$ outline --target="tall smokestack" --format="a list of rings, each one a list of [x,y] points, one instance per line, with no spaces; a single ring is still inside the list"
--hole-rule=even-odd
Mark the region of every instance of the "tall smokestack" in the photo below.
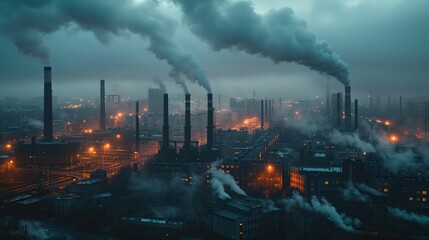
[[[191,141],[191,121],[190,98],[190,94],[185,94],[185,117],[184,136],[184,146],[186,149],[190,149]]]
[[[399,117],[402,118],[402,95],[400,95],[399,100]]]
[[[53,140],[53,119],[52,98],[52,82],[51,71],[51,67],[46,66],[45,68],[44,66],[44,141],[48,142],[52,142]]]
[[[265,129],[264,128],[264,102],[265,101],[261,100],[261,115],[260,119],[261,125],[261,130]]]
[[[164,102],[163,113],[163,137],[162,148],[164,149],[168,149],[169,145],[169,127],[168,116],[169,112],[168,107],[168,95],[166,92],[164,95],[163,104]]]
[[[267,111],[268,115],[268,119],[267,119],[270,125],[271,125],[272,115],[272,102],[270,98],[268,101],[268,107]]]
[[[279,109],[282,109],[282,100],[283,99],[279,98]]]
[[[106,121],[105,114],[106,116],[105,107],[105,80],[100,80],[100,129],[101,131],[105,131],[106,127]]]
[[[139,120],[139,101],[136,101],[135,119],[136,126],[135,133],[136,137],[135,142],[135,152],[140,153],[140,137]]]
[[[336,102],[337,100],[336,106],[337,110],[336,113],[337,117],[336,115],[337,125],[338,129],[342,128],[341,127],[342,112],[341,107],[341,100],[342,102],[341,93],[339,92],[337,93]]]
[[[355,121],[355,125],[354,130],[357,131],[359,127],[359,122],[358,124],[359,118],[358,105],[358,101],[356,98],[354,101],[354,109]]]
[[[269,118],[268,120],[268,100],[265,100],[265,108],[264,106],[265,112],[265,118],[268,123]]]
[[[388,96],[387,107],[387,114],[389,118],[390,116],[391,101],[390,96]]]
[[[211,149],[213,148],[214,136],[214,126],[213,111],[214,113],[212,98],[212,93],[208,93],[207,95],[208,99],[208,103],[207,128],[207,149]]]
[[[326,91],[326,101],[325,99],[326,106],[325,113],[328,119],[329,118],[331,117],[331,102],[330,87],[329,80],[327,80]]]
[[[348,85],[346,85],[345,88],[345,130],[347,131],[351,131],[352,129],[351,111],[351,87]]]

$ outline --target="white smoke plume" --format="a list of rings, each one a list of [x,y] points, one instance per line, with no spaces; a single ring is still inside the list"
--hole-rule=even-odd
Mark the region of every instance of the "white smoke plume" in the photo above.
[[[44,36],[65,28],[78,26],[78,29],[92,32],[101,43],[109,43],[111,36],[120,36],[133,33],[149,40],[149,50],[160,60],[164,60],[175,69],[192,81],[196,82],[210,92],[211,88],[205,73],[196,58],[173,41],[173,35],[175,31],[176,23],[160,12],[156,1],[148,1],[138,4],[131,0],[107,0],[73,1],[54,0],[38,1],[28,1],[2,0],[0,4],[0,34],[11,40],[16,46],[20,52],[26,55],[39,58],[43,64],[48,65],[50,56],[49,50],[43,43]]]
[[[173,78],[178,85],[181,86],[185,94],[188,94],[189,92],[188,88],[184,80],[181,78],[180,73],[177,69],[173,69],[169,72],[169,76]]]
[[[213,177],[210,181],[212,189],[213,189],[219,198],[223,200],[227,199],[231,199],[230,195],[226,193],[223,185],[218,179],[214,178]]]
[[[162,80],[158,77],[153,77],[152,80],[154,82],[157,84],[158,84],[159,87],[163,93],[167,93],[167,89],[166,86]]]
[[[429,217],[424,215],[417,214],[400,209],[396,208],[393,208],[389,207],[388,210],[391,215],[397,218],[402,219],[406,221],[413,222],[417,223],[421,225],[429,225]]]
[[[341,196],[344,200],[349,201],[364,202],[368,202],[370,201],[369,197],[363,194],[356,188],[352,182],[348,182],[347,186],[346,188],[341,190]]]
[[[294,128],[298,130],[302,133],[306,135],[314,134],[315,133],[321,131],[325,131],[329,129],[330,129],[327,122],[320,116],[316,115],[317,116],[311,116],[311,117],[304,114],[300,119],[295,121],[296,120],[287,121],[287,126],[290,127]]]
[[[379,197],[385,196],[385,194],[380,192],[375,189],[372,188],[365,184],[358,184],[357,187],[360,191],[368,193],[374,196]]]
[[[414,144],[409,144],[398,149],[396,145],[389,142],[389,138],[384,131],[371,128],[367,123],[361,124],[361,128],[374,144],[375,149],[382,159],[385,167],[392,173],[397,173],[401,171],[415,171],[423,167],[424,167],[424,162],[417,161],[418,154],[425,156],[425,148],[419,147]]]
[[[39,121],[41,120],[29,119],[28,121],[28,125],[36,129],[43,129],[43,126],[44,128],[43,122]]]
[[[211,169],[210,167],[210,171],[212,174],[211,184],[214,189],[220,198],[224,199],[226,199],[222,197],[230,198],[228,194],[226,194],[224,190],[224,186],[227,186],[231,188],[231,190],[240,195],[247,196],[243,189],[240,188],[237,184],[234,179],[231,175],[227,174],[218,168],[220,161],[216,161],[218,162],[213,163]],[[214,179],[214,184],[213,182]]]
[[[264,14],[260,14],[256,12],[251,2],[247,1],[213,0],[195,1],[183,0],[171,0],[181,8],[185,16],[186,22],[194,34],[211,45],[215,51],[219,51],[223,49],[240,50],[253,55],[259,55],[271,59],[275,62],[292,62],[306,66],[323,74],[333,76],[345,85],[349,84],[348,76],[349,72],[348,67],[338,55],[334,53],[326,42],[317,39],[315,35],[308,30],[305,22],[297,18],[291,8],[284,8],[271,10]]]
[[[367,152],[371,153],[376,152],[376,149],[369,143],[362,140],[357,132],[349,133],[343,133],[335,129],[333,129],[328,135],[328,137],[331,143],[336,144],[342,146],[354,146],[359,148],[365,152]]]
[[[341,229],[345,231],[354,233],[358,233],[357,227],[361,226],[361,222],[359,219],[347,217],[345,214],[341,214],[337,212],[336,208],[333,206],[324,198],[320,200],[314,196],[311,198],[310,202],[307,201],[301,196],[296,192],[294,192],[291,198],[282,200],[281,203],[286,211],[290,212],[297,207],[313,212],[320,214],[325,217]]]

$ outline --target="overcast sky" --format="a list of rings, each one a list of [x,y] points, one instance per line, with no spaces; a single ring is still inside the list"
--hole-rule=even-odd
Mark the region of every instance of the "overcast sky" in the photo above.
[[[426,96],[429,88],[429,1],[424,0],[252,0],[256,13],[263,14],[271,10],[286,7],[293,9],[296,18],[306,22],[307,30],[315,35],[318,40],[325,40],[330,47],[349,67],[349,77],[354,97],[362,99],[369,94],[385,96],[405,95]],[[110,37],[102,43],[104,36],[95,37],[93,32],[86,30],[76,24],[68,23],[54,30],[45,31],[41,38],[51,54],[50,63],[53,69],[53,94],[62,98],[73,96],[87,96],[97,97],[99,80],[106,79],[106,93],[139,98],[146,97],[148,87],[157,85],[150,79],[157,77],[163,79],[170,93],[181,93],[181,89],[168,74],[171,68],[165,60],[159,60],[148,48],[150,44],[149,40],[134,33],[129,32]],[[305,66],[286,62],[275,63],[270,59],[257,55],[251,55],[243,51],[224,49],[216,52],[212,46],[194,33],[186,23],[183,11],[169,0],[159,0],[156,9],[170,20],[174,30],[171,40],[198,60],[210,83],[214,94],[233,96],[250,97],[255,89],[258,96],[303,99],[313,98],[317,95],[324,97],[327,77]],[[22,54],[15,45],[10,36],[10,29],[5,30],[12,18],[10,14],[12,4],[0,4],[0,55],[0,96],[41,96],[43,92],[43,65],[39,59]],[[191,94],[204,95],[205,90],[197,84],[187,81]],[[31,24],[37,18],[37,14],[28,14],[26,22],[21,21],[17,28]],[[330,78],[332,91],[342,90],[343,86],[334,78]],[[101,18],[114,19],[109,12],[103,15],[103,10],[99,10]],[[13,1],[25,4],[31,0]],[[143,1],[134,1],[136,7]]]

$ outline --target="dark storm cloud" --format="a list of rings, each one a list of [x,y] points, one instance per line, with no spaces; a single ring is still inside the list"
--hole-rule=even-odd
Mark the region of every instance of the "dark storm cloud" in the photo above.
[[[235,49],[242,50],[250,54],[257,54],[271,59],[276,62],[294,62],[306,66],[323,74],[326,74],[334,77],[344,84],[349,85],[348,72],[348,66],[341,59],[338,55],[333,52],[327,43],[316,39],[315,35],[308,31],[305,22],[295,17],[293,10],[289,8],[283,8],[276,10],[272,10],[262,15],[257,13],[250,2],[239,1],[235,2],[224,0],[191,1],[183,0],[171,0],[179,5],[185,14],[186,22],[194,33],[202,39],[210,43],[214,50],[229,49]]]
[[[39,58],[45,64],[49,64],[50,55],[48,49],[42,42],[44,35],[55,32],[70,25],[75,24],[82,29],[90,31],[103,43],[108,43],[112,35],[119,36],[132,32],[150,40],[149,50],[160,60],[164,60],[175,69],[192,81],[198,83],[210,92],[211,88],[204,70],[194,56],[184,50],[174,42],[172,34],[175,29],[175,23],[166,17],[157,10],[157,5],[151,2],[134,6],[127,0],[103,0],[81,1],[48,1],[37,4],[30,1],[15,1],[10,0],[0,3],[0,30],[1,34],[13,41],[19,51],[26,55]]]

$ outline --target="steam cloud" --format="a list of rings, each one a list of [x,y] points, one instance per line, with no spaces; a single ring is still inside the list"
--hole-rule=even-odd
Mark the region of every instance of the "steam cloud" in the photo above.
[[[173,78],[177,84],[181,86],[185,94],[188,94],[189,92],[188,88],[184,80],[181,78],[180,73],[177,69],[173,69],[169,72],[169,76]]]
[[[356,188],[352,182],[348,182],[347,187],[341,191],[341,196],[347,201],[368,202],[370,201],[369,197],[363,194]]]
[[[376,151],[374,147],[369,143],[365,142],[360,138],[358,133],[354,132],[355,133],[342,133],[335,129],[329,133],[328,137],[330,141],[334,144],[345,146],[353,146],[357,147],[366,152],[374,152]]]
[[[159,87],[163,93],[167,93],[167,89],[166,86],[162,80],[158,77],[155,77],[151,80],[153,80],[153,82],[157,83]]]
[[[315,35],[307,30],[306,23],[295,16],[293,10],[289,8],[276,9],[263,14],[256,13],[251,3],[246,1],[212,0],[197,1],[181,0],[171,0],[175,3],[180,6],[185,16],[186,22],[189,26],[192,32],[202,39],[206,41],[217,51],[224,49],[234,49],[241,50],[253,55],[260,55],[271,59],[275,62],[294,62],[306,66],[323,74],[327,74],[336,78],[345,85],[349,85],[349,81],[348,76],[349,72],[347,64],[343,62],[341,58],[331,50],[330,46],[324,41],[317,40]]]
[[[213,175],[213,176],[210,182],[213,189],[219,197],[219,198],[224,199],[228,199],[232,198],[225,192],[224,186],[228,186],[232,189],[231,190],[240,195],[247,196],[247,195],[237,184],[232,176],[223,172],[222,170],[218,169],[219,162],[215,162],[211,168],[210,167],[210,171]]]
[[[398,218],[411,222],[415,222],[421,225],[429,225],[429,217],[424,215],[421,215],[409,212],[408,211],[396,208],[393,208],[389,207],[388,210],[391,215]]]
[[[281,203],[286,211],[290,212],[297,207],[304,209],[308,211],[314,212],[322,215],[332,222],[338,227],[345,231],[350,232],[357,233],[356,227],[358,227],[361,225],[361,221],[359,219],[347,217],[345,214],[341,214],[337,212],[335,207],[333,206],[324,198],[320,200],[314,196],[312,197],[310,202],[306,201],[303,197],[296,192],[294,192],[291,198],[283,199]]]
[[[29,119],[28,121],[28,125],[36,129],[43,129],[43,122],[42,122],[38,120],[33,119]]]
[[[25,1],[5,0],[0,2],[0,33],[13,42],[21,53],[40,59],[44,65],[49,65],[50,54],[48,49],[43,43],[43,36],[67,27],[77,25],[80,29],[92,32],[98,40],[107,44],[112,36],[120,36],[130,32],[148,39],[150,43],[149,50],[160,60],[164,60],[175,69],[192,81],[196,82],[210,92],[212,91],[205,72],[193,55],[185,51],[173,41],[172,35],[175,29],[175,22],[165,17],[157,8],[157,2],[149,1],[136,5],[130,0],[107,0],[73,1],[50,0],[46,1]]]
[[[374,196],[379,197],[385,196],[385,194],[378,191],[377,190],[370,187],[365,184],[360,184],[356,186],[358,187],[357,188],[362,191],[370,194]]]

